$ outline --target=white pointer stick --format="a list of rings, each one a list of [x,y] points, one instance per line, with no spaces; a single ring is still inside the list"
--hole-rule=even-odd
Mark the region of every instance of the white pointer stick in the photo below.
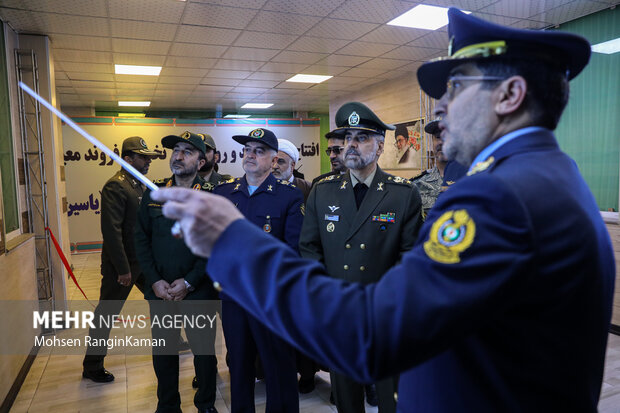
[[[141,182],[147,187],[153,191],[158,190],[158,187],[141,173],[94,137],[85,131],[74,122],[66,115],[60,111],[22,82],[20,80],[19,86],[31,96],[38,101],[53,113],[65,122],[81,135],[119,164],[133,176]]]
[[[119,164],[133,176],[141,182],[147,187],[153,191],[157,191],[159,188],[141,173],[94,137],[86,132],[74,122],[66,115],[53,106],[24,83],[20,81],[19,86],[31,96],[38,101],[53,113],[64,121],[81,135]],[[173,236],[180,238],[182,237],[181,228],[179,222],[175,222],[171,230]]]

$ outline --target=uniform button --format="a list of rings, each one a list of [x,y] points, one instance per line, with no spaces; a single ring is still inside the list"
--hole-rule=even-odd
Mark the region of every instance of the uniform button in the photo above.
[[[394,392],[394,401],[397,402],[398,402],[398,393],[396,392]]]
[[[365,270],[365,266],[360,266],[360,271],[364,271]]]
[[[270,219],[270,216],[268,215],[267,214],[266,219]]]
[[[344,266],[344,270],[348,270],[349,268],[349,266],[345,264]]]
[[[222,291],[222,287],[219,282],[217,282],[217,281],[213,283],[213,286],[216,291],[220,292]]]
[[[367,248],[366,247],[365,244],[361,243],[363,244],[360,244],[360,248],[363,249]]]
[[[347,243],[345,246],[346,249],[350,249],[351,247],[351,245]]]

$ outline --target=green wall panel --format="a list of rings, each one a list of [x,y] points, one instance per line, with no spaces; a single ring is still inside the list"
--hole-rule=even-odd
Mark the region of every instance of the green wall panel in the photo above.
[[[560,147],[574,158],[593,193],[601,210],[618,210],[619,183],[620,136],[620,53],[609,55],[592,52],[590,63],[578,77],[571,81],[571,98],[556,131]],[[592,45],[620,37],[620,8],[612,10],[605,10],[568,23],[562,24],[559,30],[580,34],[589,40]]]

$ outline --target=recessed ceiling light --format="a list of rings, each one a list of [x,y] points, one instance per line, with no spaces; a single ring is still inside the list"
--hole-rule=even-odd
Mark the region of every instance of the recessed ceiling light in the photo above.
[[[615,39],[604,42],[591,46],[592,51],[598,53],[608,54],[612,54],[616,53],[620,51],[620,37]]]
[[[247,109],[265,109],[270,107],[274,105],[273,103],[246,103],[240,108]]]
[[[237,119],[248,118],[252,115],[248,115],[232,114],[228,114],[223,117],[225,118],[230,118]]]
[[[118,101],[118,106],[127,106],[142,107],[146,107],[150,106],[151,101]]]
[[[399,16],[387,23],[389,25],[422,29],[431,30],[436,30],[448,24],[448,18],[447,14],[448,8],[425,5],[419,5]],[[472,14],[468,11],[462,11],[467,14]]]
[[[121,65],[115,64],[115,73],[117,74],[140,75],[157,76],[160,74],[162,67],[160,66],[148,66],[126,65]]]
[[[286,80],[288,82],[311,83],[320,83],[325,81],[333,77],[334,76],[319,75],[301,74],[297,74],[292,77]]]
[[[146,114],[142,113],[118,113],[118,117],[125,117],[140,118],[144,118]]]

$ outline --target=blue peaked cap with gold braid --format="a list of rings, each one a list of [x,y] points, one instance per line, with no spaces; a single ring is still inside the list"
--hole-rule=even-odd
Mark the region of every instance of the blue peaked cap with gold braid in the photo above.
[[[522,58],[533,58],[540,61],[542,65],[547,64],[556,66],[565,71],[569,80],[577,76],[588,63],[592,48],[586,39],[575,34],[557,31],[529,30],[512,28],[492,23],[464,13],[455,8],[450,8],[448,12],[449,23],[448,32],[450,42],[448,56],[437,58],[423,64],[417,71],[418,82],[423,90],[431,97],[438,99],[446,92],[446,84],[450,71],[457,66],[469,62],[493,57]]]

